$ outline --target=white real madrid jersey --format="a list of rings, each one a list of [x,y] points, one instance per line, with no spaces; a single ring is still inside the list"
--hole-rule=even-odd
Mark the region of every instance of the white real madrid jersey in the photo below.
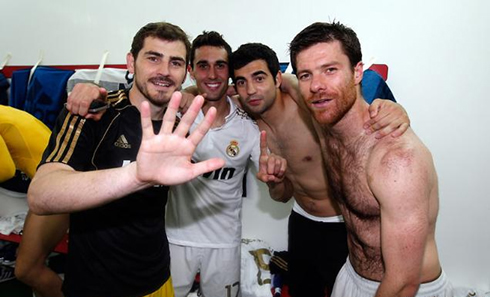
[[[197,162],[216,157],[225,159],[225,166],[215,171],[204,174],[184,184],[171,187],[171,192],[167,206],[166,221],[167,236],[170,243],[181,245],[199,247],[224,248],[240,246],[242,224],[241,217],[243,186],[243,180],[250,160],[257,168],[260,154],[260,132],[255,122],[229,98],[226,98],[230,105],[230,112],[225,120],[225,124],[220,127],[210,129],[196,149],[192,159]],[[191,132],[203,120],[204,116],[202,110],[191,128]]]

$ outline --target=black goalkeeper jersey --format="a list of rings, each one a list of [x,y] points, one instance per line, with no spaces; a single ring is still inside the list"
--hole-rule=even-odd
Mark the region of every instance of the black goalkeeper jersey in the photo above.
[[[69,249],[63,289],[65,296],[89,297],[108,296],[118,297],[141,296],[155,291],[168,280],[170,273],[170,260],[168,243],[165,231],[165,205],[167,201],[168,187],[156,186],[132,194],[99,207],[70,214]],[[60,114],[41,163],[61,162],[70,166],[78,171],[87,171],[121,167],[136,160],[137,153],[141,142],[142,134],[139,110],[129,102],[127,90],[115,91],[108,96],[113,102],[100,121],[96,122],[72,115],[65,109]],[[154,122],[155,130],[160,130],[161,122]]]

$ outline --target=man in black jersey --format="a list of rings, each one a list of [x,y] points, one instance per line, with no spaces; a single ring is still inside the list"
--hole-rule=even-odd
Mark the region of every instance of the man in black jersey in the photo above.
[[[58,119],[37,173],[32,181],[28,194],[29,206],[34,213],[41,215],[70,212],[69,254],[63,289],[64,296],[143,296],[154,293],[164,296],[174,296],[170,276],[168,243],[166,239],[163,209],[167,200],[168,186],[185,182],[203,173],[215,170],[223,166],[223,160],[213,159],[194,164],[189,162],[194,150],[214,120],[215,110],[210,110],[198,128],[185,137],[203,102],[202,97],[197,97],[174,131],[175,117],[180,101],[180,93],[173,93],[179,89],[185,77],[190,44],[186,35],[179,27],[168,23],[149,23],[139,30],[133,40],[131,51],[127,56],[128,70],[134,74],[134,86],[128,90],[123,90],[107,95],[113,103],[99,121],[90,121],[63,110]]]

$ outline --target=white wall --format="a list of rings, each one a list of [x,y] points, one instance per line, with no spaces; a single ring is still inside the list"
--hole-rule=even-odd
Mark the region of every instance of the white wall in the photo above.
[[[13,55],[9,65],[35,64],[40,51],[44,51],[44,64],[98,64],[105,49],[110,51],[108,63],[123,63],[134,33],[143,25],[151,21],[166,20],[180,25],[193,38],[203,30],[216,30],[222,33],[234,48],[245,42],[257,41],[268,44],[275,49],[282,61],[288,61],[287,43],[304,27],[314,21],[339,20],[355,29],[362,43],[365,59],[375,55],[378,63],[387,63],[390,68],[388,81],[395,95],[411,116],[412,126],[433,153],[439,174],[441,204],[437,234],[438,244],[443,265],[448,275],[456,286],[472,286],[490,291],[490,189],[485,185],[490,177],[490,117],[486,116],[490,108],[484,85],[488,84],[490,64],[490,17],[490,2],[483,0],[368,1],[358,0],[343,1],[321,0],[312,1],[258,0],[238,1],[226,0],[204,1],[193,0],[181,1],[146,0],[138,1],[114,1],[96,0],[74,1],[59,0],[41,1],[2,1],[0,60],[9,52]],[[246,199],[244,207],[244,236],[265,238],[275,249],[284,249],[286,245],[286,218],[291,206],[270,202],[264,186],[254,189],[263,196]]]

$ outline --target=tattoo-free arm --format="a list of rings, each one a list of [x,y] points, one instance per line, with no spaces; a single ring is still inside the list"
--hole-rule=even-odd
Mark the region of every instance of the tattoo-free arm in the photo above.
[[[281,92],[283,92],[289,94],[293,100],[295,100],[298,104],[303,102],[303,100],[299,89],[297,77],[291,74],[284,73],[283,75],[282,73],[282,82],[280,88]],[[305,108],[304,104],[302,104]]]
[[[107,90],[92,83],[77,83],[72,90],[68,96],[67,101],[66,108],[71,113],[75,115],[79,115],[88,119],[92,119],[98,121],[102,115],[106,111],[102,111],[94,114],[88,112],[90,105],[94,100],[107,101]]]
[[[198,95],[174,131],[173,129],[180,100],[180,93],[174,93],[163,118],[162,126],[158,134],[154,135],[149,103],[144,101],[140,106],[142,129],[142,140],[136,161],[124,167],[104,170],[82,172],[76,171],[68,165],[59,163],[47,163],[41,166],[32,181],[28,193],[28,200],[31,210],[37,214],[65,213],[87,209],[99,206],[125,196],[136,191],[156,185],[173,185],[185,182],[203,173],[213,171],[224,165],[224,160],[215,158],[193,164],[190,160],[197,145],[208,131],[216,115],[216,110],[212,108],[207,112],[204,119],[194,131],[187,136],[189,129],[199,112],[204,100]]]
[[[369,107],[369,110],[371,119],[364,124],[364,127],[368,133],[376,133],[376,138],[382,138],[387,135],[391,135],[393,137],[397,137],[406,132],[410,125],[410,120],[404,108],[400,105],[390,100],[380,99],[375,99]]]
[[[431,168],[423,154],[410,148],[397,148],[384,154],[375,165],[368,165],[368,177],[371,181],[369,185],[380,205],[381,217],[381,243],[382,259],[385,269],[384,276],[376,294],[377,297],[386,296],[415,296],[420,283],[424,253],[430,229],[429,207],[430,193],[434,181]]]
[[[284,158],[269,152],[268,148],[266,131],[262,131],[260,137],[260,149],[259,168],[257,174],[257,178],[268,185],[270,195],[272,199],[281,202],[286,202],[292,198],[293,192],[293,184],[284,176],[287,168],[287,162]]]

